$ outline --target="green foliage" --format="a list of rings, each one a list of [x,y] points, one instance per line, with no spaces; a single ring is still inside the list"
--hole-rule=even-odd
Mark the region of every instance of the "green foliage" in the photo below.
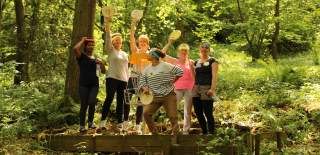
[[[1,76],[1,84],[2,86],[0,89],[1,93],[0,98],[0,132],[1,138],[0,145],[13,143],[16,137],[25,137],[42,129],[62,126],[71,122],[66,122],[68,117],[72,116],[77,118],[79,109],[76,105],[71,114],[60,111],[59,106],[63,98],[63,81],[61,77],[54,77],[50,79],[44,79],[28,83],[24,83],[19,86],[12,85],[13,72],[9,70],[14,69],[7,64],[2,68],[0,73],[5,76]],[[2,77],[7,78],[5,81]]]

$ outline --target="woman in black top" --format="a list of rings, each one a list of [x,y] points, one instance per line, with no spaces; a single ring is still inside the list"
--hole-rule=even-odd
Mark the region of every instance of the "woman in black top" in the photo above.
[[[98,59],[94,58],[93,53],[93,51],[95,44],[94,40],[86,37],[84,37],[74,46],[73,50],[77,59],[80,71],[79,84],[79,92],[81,104],[80,111],[80,132],[82,132],[86,131],[85,124],[85,122],[86,112],[89,106],[88,117],[88,128],[90,128],[94,129],[95,127],[93,122],[96,102],[96,97],[98,92],[99,84],[98,78],[96,72],[98,67],[99,68],[100,68],[102,73],[105,73],[105,67],[102,62]],[[84,52],[81,52],[80,48],[84,43]]]
[[[203,43],[200,48],[200,58],[195,63],[195,85],[193,91],[193,100],[194,110],[196,114],[198,120],[202,129],[202,134],[207,134],[209,129],[209,134],[213,134],[215,130],[215,126],[213,114],[213,102],[214,102],[213,98],[216,94],[217,77],[218,67],[218,62],[213,58],[209,57],[210,48],[210,44],[206,43]]]

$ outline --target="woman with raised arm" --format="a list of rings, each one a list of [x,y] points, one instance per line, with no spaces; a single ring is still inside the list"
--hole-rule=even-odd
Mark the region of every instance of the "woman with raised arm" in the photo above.
[[[98,59],[93,56],[93,52],[95,44],[94,40],[90,38],[84,37],[74,46],[73,50],[75,54],[79,67],[80,71],[79,84],[79,92],[81,105],[80,108],[80,132],[84,132],[88,129],[85,128],[85,123],[87,108],[88,110],[88,128],[95,129],[95,126],[93,121],[94,117],[96,103],[96,99],[99,87],[99,83],[97,73],[97,68],[100,68],[101,72],[105,74],[105,67],[103,63]],[[81,52],[81,46],[84,45],[84,52]]]
[[[172,128],[172,134],[174,135],[178,133],[179,129],[178,125],[177,110],[176,94],[174,92],[174,82],[178,80],[183,74],[183,70],[181,68],[166,62],[161,61],[160,59],[165,57],[164,53],[158,49],[152,49],[149,53],[149,60],[151,61],[151,65],[150,65],[144,69],[142,76],[139,77],[139,87],[143,94],[153,94],[153,99],[151,103],[144,106],[144,117],[149,130],[153,134],[157,134],[157,130],[152,117],[161,106],[163,106],[166,112],[169,117]]]
[[[177,105],[184,97],[184,119],[183,134],[189,134],[190,126],[191,128],[192,102],[192,91],[194,84],[194,75],[195,77],[194,68],[194,64],[192,60],[188,58],[190,48],[188,44],[184,43],[183,43],[178,46],[178,52],[177,54],[178,58],[175,58],[167,55],[164,60],[183,69],[183,74],[181,78],[175,82],[175,91],[177,99]],[[171,44],[172,40],[169,39],[169,43]],[[167,48],[162,52],[167,52]]]
[[[127,89],[130,93],[126,93],[127,103],[125,106],[125,115],[124,113],[125,124],[127,124],[129,118],[130,108],[130,103],[132,98],[132,94],[134,94],[137,87],[138,78],[146,66],[150,64],[150,63],[147,58],[148,58],[149,48],[149,39],[147,35],[140,35],[138,38],[138,48],[136,44],[135,33],[138,20],[139,19],[133,18],[132,17],[132,21],[130,31],[130,49],[131,53],[130,58],[130,65],[131,71]],[[135,129],[137,133],[138,134],[142,134],[141,125],[141,124],[143,117],[143,107],[141,103],[140,98],[138,98],[138,101],[136,111],[136,124]]]
[[[203,43],[200,47],[200,58],[195,63],[195,85],[193,91],[193,100],[194,110],[196,114],[198,120],[202,129],[202,134],[208,134],[208,132],[212,135],[215,131],[215,124],[213,114],[213,102],[214,102],[213,98],[216,94],[217,79],[218,73],[218,62],[213,58],[209,56],[210,48],[210,43]]]
[[[122,131],[123,116],[124,110],[124,91],[127,85],[129,75],[128,66],[128,54],[122,50],[122,39],[121,34],[117,33],[111,35],[110,26],[111,28],[111,23],[112,17],[105,17],[105,30],[106,34],[105,39],[105,51],[108,56],[108,61],[107,59],[109,65],[107,74],[106,79],[106,98],[102,108],[102,114],[98,132],[105,128],[106,122],[106,118],[110,110],[111,104],[114,98],[115,93],[117,93],[117,100],[116,111],[117,123],[118,121],[117,127]]]

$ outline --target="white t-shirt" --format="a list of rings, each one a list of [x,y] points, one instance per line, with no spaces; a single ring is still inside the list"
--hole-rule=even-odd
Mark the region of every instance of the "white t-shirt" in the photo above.
[[[107,78],[112,78],[123,81],[127,82],[129,77],[128,62],[128,54],[123,51],[117,51],[113,50],[115,51],[110,52],[108,56],[108,63],[109,65],[107,73]]]

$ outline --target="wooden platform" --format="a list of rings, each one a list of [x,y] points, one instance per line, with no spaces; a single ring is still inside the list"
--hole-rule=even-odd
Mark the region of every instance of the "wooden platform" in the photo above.
[[[198,154],[202,151],[220,153],[226,155],[231,155],[240,154],[244,152],[251,154],[260,155],[260,144],[262,140],[276,141],[278,149],[281,150],[283,146],[283,140],[286,135],[282,133],[265,133],[261,134],[245,134],[244,137],[242,147],[229,145],[223,146],[218,146],[208,149],[207,145],[213,138],[213,136],[189,135],[179,135],[175,136],[167,135],[47,135],[45,139],[48,143],[48,147],[57,151],[80,152],[133,152],[142,153],[157,152],[166,155],[194,155]]]
[[[113,136],[101,135],[96,136],[90,135],[81,136],[61,135],[48,135],[46,139],[50,148],[57,151],[87,152],[149,152],[160,152],[166,155],[194,155],[198,154],[202,151],[207,151],[206,146],[198,144],[199,140],[205,141],[209,141],[211,136],[187,135],[180,135],[176,136],[166,135],[117,135]],[[237,150],[235,146],[222,146],[213,148],[214,152],[217,152],[228,155],[235,155]]]

